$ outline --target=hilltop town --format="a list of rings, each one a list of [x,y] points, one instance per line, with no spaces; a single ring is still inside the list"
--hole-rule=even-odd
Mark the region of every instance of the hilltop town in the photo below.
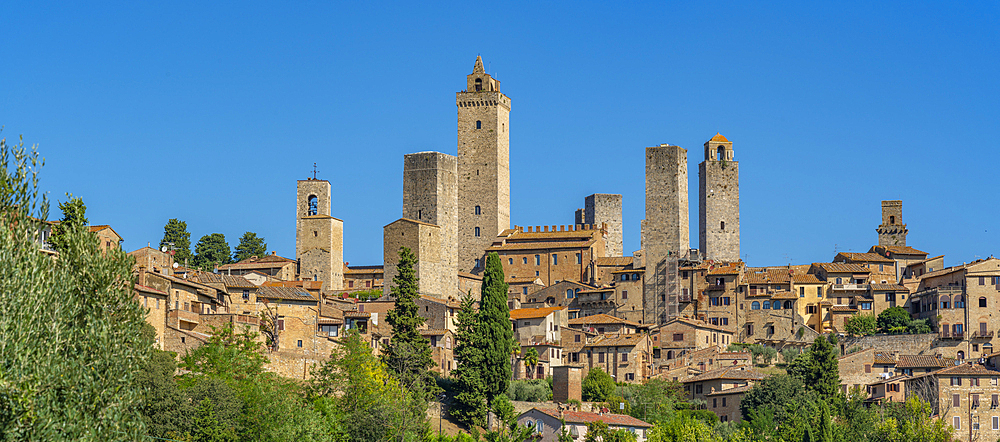
[[[872,223],[871,248],[837,253],[829,261],[760,267],[741,260],[739,146],[720,133],[706,135],[698,170],[698,247],[689,236],[688,148],[664,144],[645,147],[645,217],[638,226],[623,225],[621,194],[583,194],[579,211],[554,215],[550,225],[520,226],[511,210],[509,135],[512,103],[478,57],[462,91],[456,93],[458,155],[421,151],[403,156],[403,203],[400,217],[383,225],[383,263],[349,265],[342,248],[352,224],[331,214],[331,202],[341,190],[316,176],[297,181],[294,258],[272,253],[200,270],[175,259],[171,248],[150,246],[127,252],[135,259],[134,295],[146,309],[158,349],[183,354],[207,343],[214,328],[230,325],[262,331],[268,338],[267,369],[289,379],[309,380],[313,369],[327,360],[346,334],[357,331],[377,355],[394,337],[386,316],[394,309],[393,282],[403,247],[413,252],[419,295],[416,303],[425,322],[420,332],[431,345],[435,372],[446,378],[456,369],[457,317],[464,296],[479,297],[487,254],[498,255],[508,289],[508,308],[517,351],[511,363],[514,380],[552,378],[552,401],[565,404],[581,401],[581,382],[597,367],[620,383],[641,384],[652,379],[677,381],[687,397],[728,423],[743,420],[740,403],[749,389],[826,335],[837,352],[841,393],[862,395],[867,402],[901,402],[916,394],[963,440],[970,440],[972,427],[983,440],[1000,439],[1000,385],[994,341],[1000,325],[1000,260],[991,257],[970,262],[951,261],[908,243],[902,200],[869,201],[871,218],[849,222]],[[118,248],[122,239],[113,229],[114,220],[100,220],[111,224],[90,226],[104,249]],[[559,417],[534,408],[521,415],[522,422],[557,425]],[[641,249],[629,252],[623,249],[623,229],[640,229]],[[895,314],[896,324],[884,330],[875,326]],[[45,231],[37,238],[41,250],[50,251]],[[643,428],[633,422],[618,426]]]

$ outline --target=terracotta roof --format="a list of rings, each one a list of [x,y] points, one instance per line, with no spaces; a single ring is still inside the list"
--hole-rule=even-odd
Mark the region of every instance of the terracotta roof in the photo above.
[[[383,266],[352,266],[347,268],[344,272],[346,274],[365,274],[380,273],[384,273],[384,269]]]
[[[699,382],[708,380],[721,379],[744,380],[760,380],[765,378],[765,375],[755,370],[742,367],[727,367],[706,372],[702,374],[683,381],[685,383]]]
[[[199,282],[206,284],[221,284],[228,288],[248,288],[255,289],[258,287],[241,276],[236,276],[207,273],[199,273],[193,277]]]
[[[712,137],[710,141],[715,142],[728,142],[730,141],[720,134],[722,133],[717,133],[717,135]]]
[[[299,288],[307,290],[321,290],[323,281],[302,280],[304,281],[265,281],[262,285],[266,287],[282,287]]]
[[[792,280],[794,283],[817,284],[824,282],[820,280],[815,274],[799,274],[797,273],[792,275]]]
[[[629,256],[630,257],[598,257],[594,260],[596,265],[601,266],[618,266],[622,267],[627,266],[633,264],[633,257]]]
[[[849,306],[842,306],[838,305],[836,306],[832,306],[831,309],[832,312],[856,312],[859,310],[855,307]]]
[[[720,332],[729,333],[733,333],[731,331],[719,326],[713,325],[709,323],[704,321],[696,320],[685,318],[675,318],[668,321],[659,327],[665,326],[674,322],[678,322],[695,327],[705,328],[715,330]]]
[[[813,263],[813,266],[822,268],[829,273],[870,273],[870,269],[866,268],[862,264],[854,263]]]
[[[537,281],[541,282],[539,277],[532,276],[526,277],[519,277],[513,276],[508,279],[507,283],[533,283]]]
[[[321,317],[317,319],[317,324],[322,325],[339,325],[344,323],[343,319],[337,318]]]
[[[835,260],[840,258],[848,262],[868,262],[891,263],[895,264],[894,260],[876,253],[867,252],[863,253],[849,252],[841,252],[836,255]]]
[[[165,292],[149,287],[138,284],[134,284],[134,290],[142,292],[157,294],[166,296],[169,295]]]
[[[258,298],[271,299],[296,300],[313,301],[317,301],[317,299],[307,292],[303,290],[289,287],[273,287],[263,286],[258,289],[259,291],[257,295]]]
[[[875,353],[874,358],[874,364],[889,365],[895,365],[897,361],[891,357],[893,356],[883,353]]]
[[[723,352],[719,353],[717,357],[721,359],[751,359],[751,352]]]
[[[585,344],[584,347],[602,347],[625,346],[636,346],[648,336],[644,334],[631,333],[633,334],[607,334],[598,336],[592,341]]]
[[[938,375],[975,375],[979,374],[995,376],[998,375],[998,371],[989,369],[979,364],[962,364],[943,369],[934,373]]]
[[[493,244],[485,250],[489,251],[518,250],[551,249],[564,249],[568,248],[579,249],[589,247],[594,244],[597,240],[592,239],[584,241],[561,241],[539,242],[519,242],[513,243],[509,242],[503,245]]]
[[[927,253],[908,246],[881,246],[886,250],[894,254],[910,254],[927,255]]]
[[[909,368],[936,368],[951,366],[950,360],[930,355],[900,355],[896,364],[896,369]]]
[[[598,228],[586,230],[582,229],[557,231],[559,230],[551,230],[547,232],[538,232],[534,231],[530,232],[520,230],[506,237],[508,242],[532,241],[536,241],[540,239],[570,239],[574,238],[583,239],[593,239],[602,234],[602,230]],[[538,226],[542,228],[552,226]]]
[[[423,330],[419,330],[419,333],[423,336],[439,336],[444,335],[450,331],[446,329],[425,329]]]
[[[566,306],[554,306],[552,307],[530,308],[515,309],[510,311],[510,318],[515,320],[519,319],[538,318],[543,318],[555,311],[560,310],[565,310]]]
[[[938,259],[942,258],[946,255],[940,255],[933,257],[924,259],[907,264],[907,267],[922,264]]]
[[[345,311],[344,313],[344,317],[347,318],[369,318],[372,314],[369,312],[349,311]]]
[[[739,274],[742,265],[738,263],[731,263],[729,264],[725,264],[711,269],[706,273],[709,275],[726,275]]]
[[[877,291],[909,291],[906,287],[896,284],[891,284],[871,283],[870,285],[872,290]]]
[[[641,324],[605,314],[598,314],[595,315],[580,317],[568,320],[568,324],[573,325],[605,324],[623,324],[637,326],[641,326]]]
[[[744,283],[755,284],[786,284],[790,282],[792,270],[786,267],[768,267],[766,268],[746,268],[742,276]]]
[[[608,413],[603,414],[574,411],[561,411],[554,409],[549,409],[536,407],[532,409],[558,419],[562,419],[568,423],[588,423],[600,421],[612,426],[621,427],[641,427],[648,428],[654,426],[650,424],[628,415]]]
[[[794,300],[799,298],[799,296],[793,292],[787,291],[780,291],[782,292],[773,293],[771,296],[772,299],[790,299]]]
[[[716,396],[732,394],[744,393],[748,391],[754,387],[751,385],[746,385],[744,386],[736,387],[719,391],[711,392],[704,396]]]
[[[900,374],[891,377],[887,379],[882,379],[872,383],[866,385],[876,385],[903,380],[910,377],[904,374]]]

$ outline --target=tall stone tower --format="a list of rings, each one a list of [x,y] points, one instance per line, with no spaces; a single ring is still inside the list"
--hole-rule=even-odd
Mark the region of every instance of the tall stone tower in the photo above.
[[[881,202],[882,208],[882,223],[876,230],[878,234],[878,244],[881,246],[906,246],[906,238],[908,230],[902,220],[902,200],[887,200]]]
[[[585,207],[576,214],[576,224],[587,224],[600,226],[603,222],[607,225],[606,248],[605,256],[614,257],[623,256],[622,206],[622,194],[593,194],[585,198]]]
[[[484,251],[501,231],[510,228],[509,125],[510,99],[499,91],[500,82],[485,73],[481,57],[477,57],[472,74],[467,76],[467,89],[456,93],[456,103],[458,111],[458,266],[460,270],[470,271],[483,264]]]
[[[390,291],[392,278],[397,274],[396,267],[399,248],[404,246],[409,248],[418,258],[417,269],[419,293],[447,298],[458,293],[457,261],[458,257],[458,212],[457,157],[437,152],[421,152],[404,155],[403,202],[403,219],[384,227],[384,253],[386,292]]]
[[[690,248],[688,190],[687,151],[681,147],[663,144],[646,148],[645,203],[646,218],[641,223],[641,238],[645,269],[643,295],[643,322],[661,324],[678,315],[679,302],[678,259],[687,259]]]
[[[705,152],[705,160],[699,164],[699,247],[705,259],[731,262],[738,261],[740,257],[739,176],[739,163],[735,160],[731,142],[718,133],[704,144]]]
[[[328,180],[308,179],[297,181],[296,236],[296,256],[301,280],[323,281],[322,292],[343,289],[343,221],[330,216],[331,206],[331,186]]]

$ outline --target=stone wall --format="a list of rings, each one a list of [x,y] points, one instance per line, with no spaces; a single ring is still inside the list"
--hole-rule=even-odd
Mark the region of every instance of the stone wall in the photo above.
[[[343,289],[343,221],[330,216],[331,187],[329,181],[309,179],[297,181],[296,238],[296,257],[299,263],[299,277],[303,279],[323,281],[322,292],[326,292]],[[310,198],[315,198],[315,213],[310,212]]]
[[[621,194],[593,194],[586,197],[582,224],[586,224],[600,226],[602,223],[606,225],[605,256],[615,257],[623,256],[622,198]]]
[[[927,334],[885,335],[875,335],[859,337],[841,337],[839,342],[842,352],[857,346],[863,350],[870,348],[881,351],[889,351],[904,355],[932,355],[940,353],[944,354],[941,349],[946,349],[952,347],[950,342],[937,340],[938,336],[935,332]]]
[[[458,225],[459,252],[458,268],[463,271],[473,271],[476,260],[482,258],[484,251],[501,231],[510,227],[509,119],[511,100],[498,90],[498,82],[476,68],[467,78],[468,90],[456,93],[456,102],[458,113],[458,201],[459,216]],[[484,87],[480,90],[474,90],[475,80],[480,80]],[[479,227],[479,237],[474,233]]]
[[[659,146],[646,148],[645,191],[645,211],[646,217],[641,223],[642,244],[645,267],[643,298],[645,318],[647,323],[663,323],[676,313],[677,304],[675,298],[666,296],[669,290],[662,285],[665,281],[657,279],[657,268],[666,273],[665,259],[684,259],[690,250],[688,192],[687,151],[681,147],[664,144]]]
[[[582,401],[582,388],[581,371],[580,367],[568,366],[558,366],[552,368],[553,372],[553,394],[552,401],[565,403],[571,400]]]
[[[882,223],[877,229],[879,246],[906,246],[906,238],[908,231],[902,217],[902,200],[887,200],[881,202],[882,208]]]
[[[399,251],[401,247],[408,247],[418,260],[415,266],[419,293],[441,298],[454,295],[458,286],[456,275],[442,255],[440,226],[407,219],[401,219],[384,227],[384,238],[383,251],[385,284],[383,293],[390,294],[392,285],[392,280],[398,273]]]
[[[699,164],[699,247],[705,259],[733,262],[740,259],[739,179],[739,163],[732,160],[732,142],[709,141],[705,143],[706,160]],[[722,160],[716,159],[716,153],[720,147],[726,156]]]

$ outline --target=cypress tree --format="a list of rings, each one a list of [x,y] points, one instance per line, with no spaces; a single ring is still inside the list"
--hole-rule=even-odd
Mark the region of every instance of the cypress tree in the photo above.
[[[475,309],[474,300],[470,295],[466,295],[462,300],[456,323],[457,330],[456,337],[457,342],[454,353],[458,366],[452,373],[457,393],[449,413],[458,420],[469,425],[485,426],[487,410],[485,391],[485,385],[482,377],[483,363],[483,346],[476,333],[478,322],[478,314]]]
[[[512,375],[511,358],[514,348],[513,332],[507,303],[508,285],[505,281],[501,262],[497,253],[491,252],[487,257],[483,278],[477,334],[483,345],[483,360],[482,375],[487,400],[492,403],[493,399],[507,391]]]
[[[386,320],[393,328],[393,336],[382,355],[382,360],[401,382],[404,387],[412,390],[419,397],[429,399],[437,390],[436,383],[429,370],[434,364],[429,341],[419,333],[418,328],[426,320],[417,314],[419,310],[415,300],[419,297],[416,273],[414,267],[417,261],[411,250],[403,246],[399,252],[398,273],[393,279],[391,293],[395,300],[395,308],[387,313]]]

